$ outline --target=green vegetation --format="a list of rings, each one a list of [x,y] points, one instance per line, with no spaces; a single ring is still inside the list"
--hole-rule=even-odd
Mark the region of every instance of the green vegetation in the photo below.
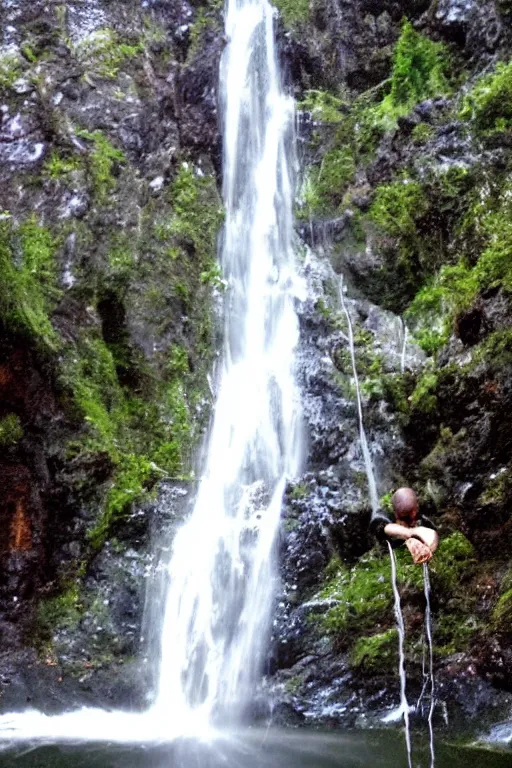
[[[415,144],[424,144],[434,137],[435,132],[434,128],[430,125],[426,123],[422,122],[415,126],[412,131],[411,136]]]
[[[316,597],[320,599],[336,600],[337,604],[322,615],[311,615],[311,620],[319,625],[321,631],[326,631],[351,649],[351,660],[353,665],[362,667],[368,671],[392,650],[392,639],[394,635],[393,597],[390,576],[390,566],[388,554],[375,549],[363,556],[352,566],[341,563],[337,558],[333,559],[326,572],[326,585]],[[433,594],[440,605],[434,619],[444,626],[442,639],[439,643],[445,653],[450,643],[460,645],[464,637],[468,640],[473,630],[471,621],[457,634],[459,624],[463,624],[467,616],[467,597],[465,583],[474,576],[476,562],[473,547],[459,531],[442,538],[430,567]],[[415,600],[418,593],[423,591],[423,571],[412,563],[409,553],[403,547],[396,550],[398,579],[404,600]],[[367,633],[372,630],[378,633],[368,638]],[[450,624],[450,617],[455,617],[459,620]]]
[[[460,586],[461,578],[467,579],[473,575],[476,562],[474,548],[462,533],[454,532],[450,536],[442,537],[437,551],[431,565],[431,569],[433,573],[432,582],[433,588],[446,598],[455,593]]]
[[[282,16],[285,27],[292,30],[296,29],[306,24],[309,18],[310,9],[309,0],[276,0],[275,6],[276,6]]]
[[[509,130],[512,126],[512,63],[498,63],[495,72],[483,76],[479,79],[471,90],[465,97],[460,113],[462,119],[470,120],[477,131],[487,134]]]
[[[417,223],[427,212],[429,208],[429,202],[421,185],[417,182],[404,176],[399,180],[378,187],[370,211],[370,217],[385,233],[396,237],[415,236]]]
[[[11,413],[0,419],[0,447],[6,447],[14,445],[23,437],[23,428],[19,417],[15,414]]]
[[[96,202],[105,206],[108,202],[110,193],[115,189],[117,181],[112,173],[118,164],[125,162],[125,157],[122,151],[114,147],[106,136],[100,131],[89,132],[84,130],[79,130],[76,134],[94,144],[91,152],[87,158],[87,167],[90,175],[95,196]]]
[[[103,79],[115,79],[121,67],[125,60],[137,56],[142,50],[142,44],[128,44],[120,41],[116,32],[108,28],[103,28],[92,32],[75,46],[75,55],[88,73]]]
[[[169,201],[172,207],[172,216],[162,227],[160,238],[173,240],[173,246],[184,250],[186,255],[192,248],[201,266],[201,281],[205,283],[218,284],[222,283],[218,266],[215,260],[217,234],[223,220],[224,212],[219,200],[213,177],[196,173],[193,166],[184,162],[179,168],[176,178],[170,186]],[[173,250],[172,257],[175,258]]]
[[[49,316],[59,297],[55,258],[56,242],[49,229],[40,225],[34,214],[16,228],[9,219],[0,221],[0,270],[2,274],[2,280],[0,288],[0,317],[5,325],[12,329],[27,333],[41,348],[56,348],[57,338],[50,321]]]
[[[203,40],[205,35],[210,29],[212,31],[217,30],[220,34],[220,16],[217,4],[211,2],[205,7],[199,7],[196,17],[190,29],[189,38],[189,47],[187,53],[187,61],[189,62],[198,54],[201,49]]]
[[[69,174],[82,168],[83,164],[79,157],[73,156],[63,156],[54,150],[45,162],[43,169],[43,173],[47,175],[52,179],[57,180],[64,178]]]
[[[84,452],[106,454],[114,468],[113,483],[107,495],[102,514],[89,534],[92,546],[98,548],[103,544],[113,524],[120,520],[132,502],[141,499],[159,477],[181,477],[190,457],[193,433],[189,410],[182,381],[184,372],[171,365],[169,369],[170,379],[153,386],[151,401],[127,393],[120,385],[112,352],[100,337],[84,334],[75,348],[67,350],[63,366],[62,380],[64,385],[73,392],[74,400],[88,427],[82,438],[69,445],[69,450],[76,454]]]
[[[82,610],[78,585],[74,582],[64,590],[61,594],[42,600],[38,606],[36,619],[37,637],[39,644],[50,641],[55,631],[59,629],[71,629],[77,626],[81,618]]]
[[[150,362],[134,347],[122,325],[112,330],[103,338],[97,327],[84,328],[78,339],[62,348],[60,378],[65,391],[72,395],[71,404],[76,420],[84,423],[80,436],[68,445],[68,455],[97,454],[105,457],[106,465],[112,469],[112,479],[100,515],[88,534],[92,548],[100,548],[115,526],[124,519],[134,501],[139,501],[151,493],[156,481],[163,477],[182,478],[189,472],[192,447],[200,425],[192,416],[197,403],[204,397],[205,371],[212,353],[209,286],[221,278],[215,263],[216,237],[223,215],[213,175],[196,172],[192,165],[183,162],[165,197],[149,203],[141,221],[140,232],[136,241],[125,234],[112,233],[109,247],[104,249],[104,273],[89,300],[110,318],[124,317],[125,295],[135,304],[138,317],[150,316],[150,326],[168,333],[170,303],[176,296],[183,302],[193,346],[174,342],[166,355],[159,354]],[[101,188],[106,189],[110,173],[102,173]],[[154,212],[156,204],[167,213],[166,218]],[[102,139],[93,136],[96,146],[103,147]],[[138,259],[139,249],[144,249],[145,259]],[[153,235],[157,226],[158,238]]]
[[[438,384],[438,375],[428,369],[422,373],[417,382],[410,399],[411,408],[425,414],[429,414],[435,411],[437,407],[437,400],[436,391]]]
[[[312,214],[322,214],[336,209],[342,201],[344,192],[347,185],[353,178],[355,171],[355,162],[351,151],[348,147],[332,148],[326,152],[322,159],[320,166],[312,169],[305,190],[306,203]]]
[[[289,495],[290,498],[294,500],[300,500],[304,498],[308,495],[310,489],[306,483],[299,483],[294,485]]]
[[[303,99],[297,105],[298,110],[304,112],[309,112],[313,120],[318,122],[330,124],[341,123],[344,118],[341,110],[345,104],[341,99],[326,91],[318,90],[309,90],[304,93]]]
[[[4,53],[0,55],[0,90],[5,89],[10,89],[22,73],[22,62],[18,54],[12,53]]]
[[[366,637],[359,638],[355,643],[350,656],[350,662],[353,667],[361,668],[364,672],[373,674],[384,673],[390,668],[395,668],[397,664],[398,654],[398,634],[396,629],[392,628],[384,632]]]
[[[401,34],[396,47],[391,78],[391,92],[387,99],[389,106],[396,112],[407,111],[415,104],[424,99],[448,92],[448,84],[446,79],[447,55],[445,47],[416,32],[409,20],[403,20]]]
[[[356,127],[361,148],[368,150],[373,147],[377,138],[384,133],[395,128],[398,118],[409,113],[416,104],[428,98],[449,93],[449,85],[447,77],[450,61],[450,57],[446,47],[415,31],[412,25],[407,19],[402,22],[402,30],[394,52],[391,77],[380,87],[387,90],[387,94],[375,105],[368,104],[364,93],[358,100],[356,107],[359,114]],[[417,127],[418,133],[413,137],[415,141],[426,141],[430,136],[430,126]]]
[[[510,633],[512,625],[512,571],[509,570],[503,580],[501,587],[501,593],[492,612],[492,625],[495,630],[502,632]]]
[[[454,325],[456,316],[470,307],[480,292],[491,288],[501,288],[508,293],[512,293],[512,262],[509,255],[512,251],[511,188],[510,183],[506,183],[495,197],[477,201],[474,206],[470,207],[463,220],[462,229],[470,227],[477,230],[482,249],[479,257],[472,266],[464,256],[456,265],[443,265],[437,274],[420,289],[407,310],[406,317],[413,328],[416,340],[427,353],[434,354],[446,343]],[[459,182],[465,182],[465,176],[459,174]],[[478,198],[481,191],[477,190],[473,195]],[[448,183],[457,185],[457,180],[453,179]]]

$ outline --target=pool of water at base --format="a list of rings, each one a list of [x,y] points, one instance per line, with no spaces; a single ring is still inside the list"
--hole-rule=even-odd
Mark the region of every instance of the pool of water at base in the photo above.
[[[396,731],[369,731],[338,734],[318,732],[252,729],[242,733],[222,734],[208,743],[190,739],[180,739],[170,743],[128,745],[99,743],[61,744],[18,744],[14,747],[4,743],[0,756],[0,768],[405,768],[407,764],[403,735]],[[435,768],[512,768],[512,750],[502,752],[440,740],[436,747]],[[413,757],[413,768],[428,768],[430,761],[427,741],[415,738]]]

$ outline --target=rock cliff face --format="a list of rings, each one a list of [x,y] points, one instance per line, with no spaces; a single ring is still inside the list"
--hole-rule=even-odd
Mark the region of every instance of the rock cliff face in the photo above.
[[[2,576],[0,588],[3,707],[25,707],[29,701],[59,708],[86,697],[126,704],[148,686],[129,670],[125,687],[116,673],[139,653],[146,571],[150,564],[151,498],[159,481],[190,480],[192,453],[207,421],[211,398],[207,378],[216,350],[214,303],[223,290],[216,261],[216,242],[223,215],[218,189],[220,157],[216,99],[218,62],[222,44],[220,9],[172,2],[144,8],[137,3],[14,3],[2,6],[2,47],[0,51],[0,265],[0,424],[2,499],[0,503]]]
[[[309,436],[305,473],[287,492],[280,547],[282,581],[265,689],[283,722],[362,723],[397,700],[395,636],[387,558],[367,535],[370,506],[360,447],[352,366],[339,292],[343,274],[368,436],[384,507],[392,488],[407,482],[418,489],[423,509],[437,522],[443,539],[432,570],[435,646],[441,700],[467,715],[506,705],[512,681],[511,462],[509,415],[512,394],[511,63],[512,6],[508,2],[427,1],[279,0],[277,21],[284,72],[298,103],[300,186],[297,198],[297,248],[309,287],[308,300],[299,308],[302,337],[297,363]],[[141,627],[147,578],[157,555],[149,540],[184,514],[191,482],[192,455],[208,419],[211,396],[207,379],[216,351],[215,309],[224,291],[214,256],[223,213],[218,192],[221,165],[216,84],[223,39],[221,6],[216,2],[30,3],[20,0],[3,7],[0,58],[0,263],[0,474],[4,488],[0,504],[1,700],[3,709],[34,704],[54,711],[86,701],[143,707],[151,687],[148,673],[141,674]],[[423,598],[420,572],[399,556],[412,692],[421,688]]]
[[[302,4],[279,1],[283,41],[298,99],[302,184],[297,203],[298,231],[322,263],[310,258],[305,268],[314,286],[301,316],[303,343],[299,362],[310,434],[309,471],[289,490],[282,535],[283,590],[278,605],[274,647],[267,687],[275,697],[274,710],[286,722],[363,724],[397,702],[396,643],[387,553],[376,548],[366,533],[370,507],[359,441],[346,322],[338,299],[339,273],[344,275],[355,332],[355,351],[367,427],[383,507],[389,504],[389,491],[405,483],[419,490],[422,509],[438,523],[442,541],[431,570],[440,718],[444,705],[452,719],[505,710],[510,704],[510,512],[509,475],[510,305],[512,241],[509,236],[510,110],[510,10],[505,3],[440,2],[392,3],[315,2]],[[421,574],[400,553],[399,573],[408,641],[407,656],[411,699],[418,696],[422,687],[423,599]]]

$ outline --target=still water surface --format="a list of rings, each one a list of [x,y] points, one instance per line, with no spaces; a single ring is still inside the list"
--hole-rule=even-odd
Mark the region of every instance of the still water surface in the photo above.
[[[336,735],[319,733],[271,731],[267,732],[256,730],[230,736],[224,736],[209,744],[188,740],[177,741],[172,744],[149,745],[72,745],[20,746],[0,753],[0,768],[405,768],[407,760],[402,734],[395,731],[378,732],[374,731]],[[512,752],[494,752],[484,749],[439,742],[437,746],[436,768],[512,768]],[[429,765],[428,742],[416,743],[413,758],[413,768],[424,768]]]

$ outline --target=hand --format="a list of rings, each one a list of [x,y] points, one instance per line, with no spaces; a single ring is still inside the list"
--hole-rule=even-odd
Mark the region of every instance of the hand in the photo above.
[[[421,526],[418,526],[413,529],[411,529],[414,536],[417,536],[427,546],[428,546],[432,553],[433,554],[437,548],[439,541],[439,537],[436,531],[430,528],[425,527]]]
[[[415,564],[419,564],[428,563],[432,557],[432,553],[429,547],[420,540],[413,538],[408,538],[405,544],[409,551]]]

